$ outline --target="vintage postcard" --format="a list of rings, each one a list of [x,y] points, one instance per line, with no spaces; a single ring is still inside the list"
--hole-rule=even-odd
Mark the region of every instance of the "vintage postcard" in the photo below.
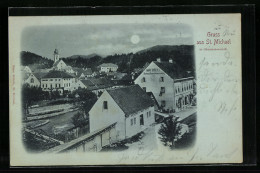
[[[85,16],[31,16],[23,17],[9,16],[9,74],[10,118],[10,166],[48,166],[71,165],[133,165],[156,164],[196,164],[219,163],[243,163],[241,59],[241,14],[236,13],[228,14],[186,14],[154,15],[115,15]]]

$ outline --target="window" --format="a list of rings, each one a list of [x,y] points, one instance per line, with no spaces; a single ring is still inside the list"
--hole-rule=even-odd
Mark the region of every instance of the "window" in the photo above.
[[[146,80],[144,76],[142,79],[142,82],[146,82]]]
[[[108,109],[108,106],[107,101],[104,101],[103,104],[103,109]]]
[[[164,77],[160,77],[159,82],[164,82]]]
[[[142,115],[141,113],[140,118],[140,125],[144,125],[143,113]]]
[[[42,84],[42,88],[44,88],[44,84]]]
[[[146,87],[143,87],[143,90],[146,91]]]
[[[147,112],[147,119],[149,116],[149,112]]]
[[[55,84],[56,89],[57,88],[57,84]]]
[[[164,107],[165,107],[166,103],[166,101],[164,100],[161,101],[161,106]]]
[[[32,77],[31,79],[31,83],[34,83],[34,79]]]
[[[134,120],[135,119],[131,119],[131,126],[133,126]]]
[[[161,87],[161,93],[165,93],[165,87]]]
[[[136,124],[136,118],[134,118],[134,124]]]

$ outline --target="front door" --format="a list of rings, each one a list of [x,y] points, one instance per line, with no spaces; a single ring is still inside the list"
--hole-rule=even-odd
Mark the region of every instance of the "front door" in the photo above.
[[[143,113],[142,115],[141,113],[140,118],[140,125],[144,125]]]

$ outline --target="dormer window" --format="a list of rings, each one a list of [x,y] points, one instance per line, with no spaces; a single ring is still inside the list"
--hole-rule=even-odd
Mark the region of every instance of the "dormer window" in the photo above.
[[[103,109],[108,109],[108,105],[107,101],[104,101],[103,104]]]
[[[34,83],[34,79],[32,77],[31,79],[31,83]]]
[[[146,80],[144,76],[142,79],[142,82],[146,82]]]

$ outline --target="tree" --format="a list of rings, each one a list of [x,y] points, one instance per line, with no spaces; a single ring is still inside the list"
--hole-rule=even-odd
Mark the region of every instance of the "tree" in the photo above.
[[[28,107],[32,105],[35,102],[46,99],[49,95],[50,94],[46,91],[42,91],[40,87],[30,87],[29,84],[24,84],[22,87],[22,93],[21,91],[22,97],[22,105],[24,113],[24,115],[28,114]]]
[[[85,118],[82,112],[77,112],[72,118],[72,123],[73,123],[75,127],[82,127],[88,124],[88,119]]]
[[[174,119],[173,116],[170,116],[166,118],[165,119],[161,125],[160,130],[159,128],[158,134],[160,135],[160,139],[163,143],[166,146],[170,146],[171,149],[175,148],[175,143],[178,139],[179,136],[181,132],[181,127],[179,122],[178,121],[178,117]]]

